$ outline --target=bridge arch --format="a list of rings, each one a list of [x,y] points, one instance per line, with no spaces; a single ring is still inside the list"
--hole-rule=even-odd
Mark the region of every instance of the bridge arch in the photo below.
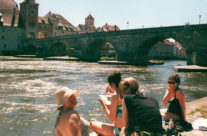
[[[51,44],[48,48],[48,56],[63,56],[67,55],[67,51],[66,44],[62,42],[55,42]]]
[[[33,44],[29,44],[24,50],[25,55],[26,54],[35,55],[37,50],[37,47],[34,45]]]
[[[89,47],[85,50],[84,54],[85,54],[83,59],[85,59],[89,61],[98,61],[101,57],[102,56],[101,52],[101,48],[103,48],[105,44],[107,46],[106,44],[111,44],[105,39],[97,39],[93,41],[87,46]],[[114,49],[114,46],[113,47]]]
[[[175,42],[173,48],[175,45],[175,44],[179,45],[180,48],[184,48],[181,50],[183,51],[182,54],[184,59],[186,54],[185,52],[185,48],[182,45],[182,40],[179,39],[179,38],[172,34],[167,35],[161,34],[158,35],[156,35],[152,37],[148,38],[141,43],[136,50],[136,56],[135,54],[136,59],[137,59],[143,64],[147,64],[149,60],[148,56],[147,56],[150,50],[157,44],[161,42],[164,46],[165,43],[163,42],[166,41],[168,39],[174,39],[176,43]],[[178,51],[176,52],[174,52],[175,53],[174,55],[178,55]],[[176,56],[174,56],[174,58],[179,58]],[[172,53],[173,54],[173,50],[172,49],[174,48],[171,49]],[[170,57],[173,58],[173,56]]]

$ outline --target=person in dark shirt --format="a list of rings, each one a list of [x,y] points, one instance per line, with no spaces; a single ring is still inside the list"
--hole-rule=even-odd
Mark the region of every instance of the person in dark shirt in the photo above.
[[[121,81],[119,87],[121,92],[124,95],[123,104],[122,118],[123,122],[125,128],[123,128],[120,134],[120,136],[132,136],[133,134],[147,136],[147,135],[154,136],[160,136],[164,134],[164,130],[162,127],[161,115],[159,109],[159,105],[157,101],[153,98],[144,96],[142,92],[141,91],[140,86],[136,79],[129,77],[130,78],[126,78]]]
[[[177,125],[177,123],[181,125],[184,131],[191,131],[193,128],[191,123],[187,122],[186,117],[186,97],[184,93],[180,87],[179,88],[180,82],[180,78],[179,74],[172,74],[168,79],[168,86],[164,98],[163,96],[162,105],[166,106],[168,102],[169,104],[169,106],[167,110],[163,111],[161,111],[163,117],[165,117],[165,120],[169,120],[172,119]]]
[[[180,87],[179,88],[180,82],[180,76],[177,74],[172,74],[168,79],[168,86],[164,98],[163,96],[162,104],[163,106],[167,105],[168,102],[169,104],[169,106],[167,110],[163,115],[167,121],[168,120],[170,119],[177,120],[186,120],[186,116],[185,118],[186,112],[186,98],[184,93]]]

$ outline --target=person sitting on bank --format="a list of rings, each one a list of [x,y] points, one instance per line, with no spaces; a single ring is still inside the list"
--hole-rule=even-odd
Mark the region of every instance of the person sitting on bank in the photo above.
[[[113,122],[113,124],[109,124],[96,121],[91,121],[90,123],[90,127],[96,132],[102,135],[107,136],[119,136],[120,131],[123,126],[122,117],[122,98],[123,98],[118,88],[120,80],[121,80],[121,74],[119,71],[115,71],[108,77],[109,87],[110,85],[114,92],[115,91],[111,96],[111,105],[109,106],[105,103],[104,98],[103,100],[100,96],[99,100],[102,105],[107,116],[109,120]],[[111,90],[110,92],[112,92]]]
[[[153,98],[144,96],[142,90],[141,92],[140,86],[136,79],[129,77],[130,78],[126,78],[121,81],[119,87],[121,91],[124,95],[123,104],[123,111],[122,116],[124,128],[120,131],[120,136],[131,136],[135,135],[148,136],[161,136],[164,134],[164,130],[162,127],[161,115],[159,109],[159,105],[157,101]]]
[[[180,87],[179,89],[180,81],[180,76],[177,74],[172,74],[168,79],[168,84],[167,89],[162,101],[162,105],[164,106],[168,104],[169,102],[169,106],[166,112],[162,113],[165,118],[165,120],[173,119],[174,120],[186,120],[186,98],[184,93]]]
[[[107,80],[109,85],[108,86],[106,89],[106,93],[112,94],[116,93],[119,86],[119,84],[121,80],[121,75],[120,71],[116,71],[112,72],[108,77]]]
[[[78,91],[75,91],[70,89],[66,87],[63,87],[55,93],[55,99],[58,105],[58,109],[59,113],[57,118],[55,126],[56,130],[56,136],[81,136],[81,131],[83,124],[81,120],[81,118],[78,113],[75,109],[75,107],[77,104],[77,99]]]
[[[179,74],[172,74],[168,79],[168,87],[162,101],[162,105],[166,106],[168,102],[169,104],[169,105],[168,109],[163,112],[162,110],[161,112],[163,117],[164,116],[166,121],[172,119],[177,125],[177,123],[181,125],[182,126],[182,130],[187,131],[191,131],[193,128],[191,123],[187,122],[186,117],[186,97],[184,93],[180,87],[179,89],[180,82],[180,78]]]

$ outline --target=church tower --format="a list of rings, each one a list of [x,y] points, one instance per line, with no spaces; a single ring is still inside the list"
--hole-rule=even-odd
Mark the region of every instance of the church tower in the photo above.
[[[94,24],[94,19],[90,13],[85,19],[85,25],[88,26],[93,26]]]
[[[23,0],[25,1],[20,4],[20,13],[19,17],[20,17],[19,23],[19,27],[21,27],[25,28],[26,39],[27,38],[35,38],[37,37],[38,25],[38,10],[39,4],[34,1],[36,0]]]

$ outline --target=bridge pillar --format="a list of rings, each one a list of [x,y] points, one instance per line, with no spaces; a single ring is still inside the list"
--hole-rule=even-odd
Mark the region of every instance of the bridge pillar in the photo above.
[[[203,48],[205,47],[201,48],[197,48],[192,50],[188,50],[187,53],[187,57],[188,55],[187,60],[187,65],[196,65],[203,66],[207,66],[207,58],[206,60],[207,56],[207,48]]]

